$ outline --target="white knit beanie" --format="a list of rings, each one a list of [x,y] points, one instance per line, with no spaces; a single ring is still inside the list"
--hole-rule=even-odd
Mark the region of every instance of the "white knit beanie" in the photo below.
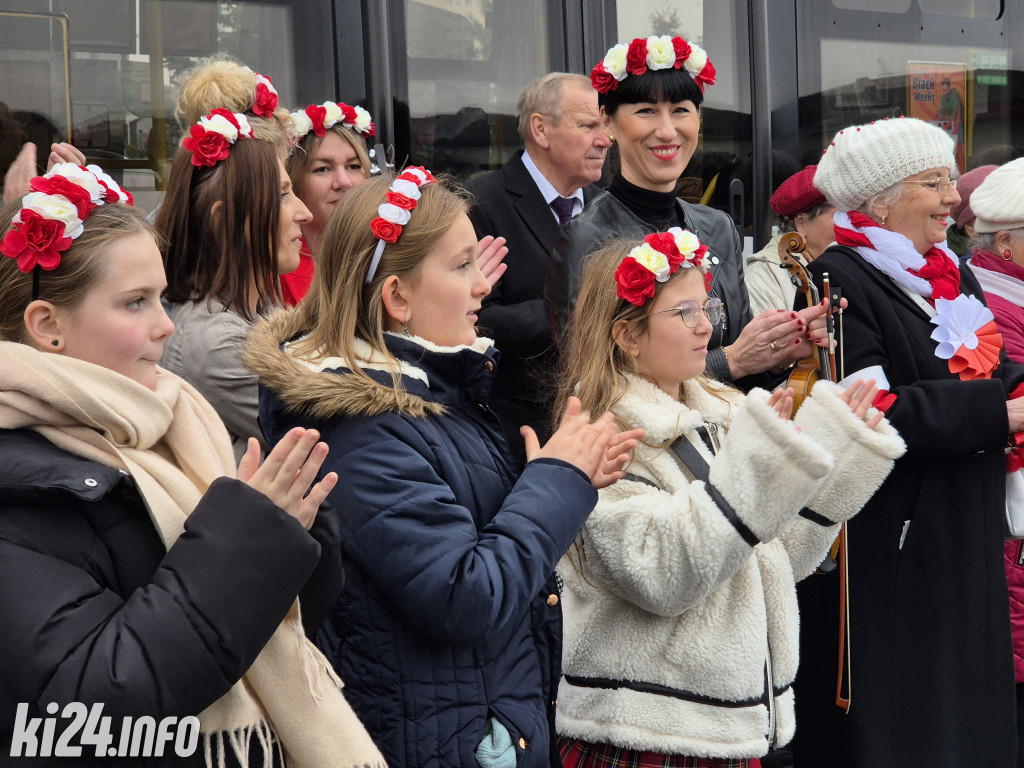
[[[952,177],[957,173],[953,140],[940,128],[918,119],[901,117],[876,121],[865,125],[849,127],[838,132],[818,163],[814,184],[839,211],[855,211],[872,196],[913,175],[934,168],[948,168]]]
[[[1019,158],[1003,165],[991,172],[975,190],[971,197],[970,203],[976,217],[974,228],[977,233],[990,233],[1024,227],[1024,158]]]

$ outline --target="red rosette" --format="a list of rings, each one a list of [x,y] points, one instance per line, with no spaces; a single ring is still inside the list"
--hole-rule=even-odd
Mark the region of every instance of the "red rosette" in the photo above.
[[[896,395],[886,390],[879,390],[871,405],[884,414],[896,401]]]
[[[692,259],[693,263],[697,266],[701,266],[705,257],[709,250],[707,246],[702,244],[693,252]]]
[[[409,166],[396,178],[410,181],[420,186],[424,184],[437,182],[435,178],[425,167],[419,166]],[[420,178],[416,175],[409,172],[414,170],[420,171],[425,177],[425,181],[421,182]]]
[[[355,109],[351,106],[340,102],[338,105],[343,115],[344,122],[351,126],[354,126],[357,116]]]
[[[652,248],[666,256],[670,267],[670,274],[675,272],[683,262],[686,259],[678,249],[673,234],[666,232],[648,234],[644,239]]]
[[[255,97],[252,109],[252,113],[257,116],[267,118],[272,117],[279,104],[279,96],[273,92],[263,82],[258,82],[255,93]]]
[[[999,356],[1003,346],[1002,336],[998,331],[994,321],[990,321],[974,332],[979,342],[973,351],[962,344],[948,361],[950,372],[958,375],[961,380],[989,379],[999,362]]]
[[[122,189],[126,199],[123,203],[130,206],[134,206],[134,198],[132,193],[126,189]],[[117,202],[117,200],[113,200],[115,201],[110,202]],[[118,195],[118,200],[120,199]]]
[[[672,42],[676,56],[676,60],[674,64],[675,69],[681,68],[689,57],[692,51],[691,47],[687,41],[677,36],[672,38]]]
[[[371,229],[374,235],[379,239],[389,243],[396,242],[402,231],[402,226],[378,216],[371,223]]]
[[[641,306],[655,294],[655,284],[656,278],[653,272],[638,262],[631,256],[627,256],[620,264],[615,273],[617,287],[616,291],[619,298],[627,301],[636,306]]]
[[[386,194],[387,201],[397,207],[405,210],[412,211],[417,205],[418,201],[403,194],[389,189]]]
[[[647,67],[646,63],[647,55],[647,42],[645,38],[636,38],[629,45],[626,58],[626,70],[629,74],[636,75],[641,75],[647,72]]]
[[[371,137],[376,136],[375,125],[371,120],[368,127],[363,133],[363,137]]]
[[[97,204],[92,202],[91,195],[85,188],[61,175],[56,175],[50,178],[40,177],[34,177],[30,183],[30,188],[34,191],[49,195],[61,195],[76,207],[78,217],[84,221]]]
[[[592,70],[591,77],[591,83],[593,88],[600,93],[604,94],[617,89],[619,84],[615,77],[606,70],[602,61]]]
[[[705,292],[708,293],[710,292],[713,279],[712,273],[709,269],[704,275]]]
[[[9,257],[16,259],[20,270],[25,273],[31,272],[37,264],[44,270],[53,270],[60,264],[60,252],[72,246],[72,238],[65,236],[65,225],[62,221],[48,219],[29,208],[20,211],[21,222],[14,225],[0,242],[0,251]]]
[[[183,147],[192,154],[191,163],[197,167],[212,167],[229,156],[230,150],[230,144],[226,137],[214,131],[207,131],[199,124],[191,126],[190,135],[183,140]]]
[[[694,79],[703,92],[706,85],[712,85],[715,83],[716,71],[709,58],[702,69]]]
[[[309,105],[304,110],[311,121],[313,126],[313,130],[316,136],[322,138],[326,133],[326,129],[324,124],[326,117],[326,110],[323,106],[315,105]]]

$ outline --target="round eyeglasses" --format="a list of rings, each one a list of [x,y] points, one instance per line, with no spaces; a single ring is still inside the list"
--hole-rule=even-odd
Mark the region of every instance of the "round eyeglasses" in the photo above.
[[[693,300],[684,301],[678,306],[652,313],[653,314],[664,314],[677,312],[686,328],[693,328],[697,326],[702,312],[706,315],[712,326],[717,326],[722,321],[724,306],[719,298],[710,298],[702,305]]]

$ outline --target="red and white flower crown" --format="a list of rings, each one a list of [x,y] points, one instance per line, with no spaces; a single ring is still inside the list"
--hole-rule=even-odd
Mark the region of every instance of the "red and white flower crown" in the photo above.
[[[14,218],[12,227],[0,242],[0,252],[9,257],[16,259],[20,270],[26,273],[34,270],[36,266],[48,271],[56,269],[61,259],[60,253],[67,250],[83,231],[83,223],[95,208],[106,203],[122,203],[133,205],[132,195],[123,189],[107,174],[94,164],[84,167],[71,163],[58,163],[44,176],[33,178],[30,183],[31,192],[21,199],[21,208]]]
[[[240,113],[235,113],[223,108],[215,108],[207,115],[202,117],[190,130],[190,135],[184,138],[182,144],[185,149],[192,153],[191,162],[198,167],[212,167],[229,156],[231,146],[239,140],[253,138],[253,131],[245,115]]]
[[[641,75],[649,71],[684,68],[703,92],[706,85],[714,85],[716,73],[706,53],[701,47],[678,36],[672,37],[666,35],[637,38],[628,44],[618,44],[609,49],[604,59],[595,66],[591,75],[591,83],[599,93],[604,94],[617,89],[620,82],[630,75]]]
[[[292,125],[291,134],[294,141],[301,141],[311,130],[318,137],[323,137],[327,130],[340,123],[344,127],[352,128],[366,138],[375,136],[375,128],[369,112],[362,108],[341,103],[327,101],[320,105],[309,105],[303,110],[291,113]]]
[[[257,82],[252,110],[253,115],[266,118],[272,118],[279,104],[279,97],[271,79],[257,72],[253,72]],[[252,72],[251,68],[245,67],[246,71]]]
[[[664,232],[650,234],[624,258],[615,272],[616,290],[618,297],[636,306],[641,306],[650,298],[654,297],[657,282],[664,282],[681,267],[686,268],[701,267],[708,248],[689,230],[674,227]],[[711,274],[709,270],[705,275],[705,290],[710,286]]]
[[[369,284],[374,277],[386,244],[396,242],[411,217],[411,211],[415,209],[421,196],[420,188],[425,185],[436,183],[435,177],[423,167],[413,166],[405,169],[392,183],[386,195],[386,202],[378,206],[378,216],[371,221],[371,230],[378,240],[364,283]]]

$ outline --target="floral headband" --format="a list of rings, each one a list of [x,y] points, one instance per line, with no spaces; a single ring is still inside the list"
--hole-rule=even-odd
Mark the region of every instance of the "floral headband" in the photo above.
[[[230,146],[240,139],[254,138],[253,131],[244,114],[232,112],[223,108],[215,108],[207,115],[202,117],[190,130],[190,135],[184,138],[182,144],[185,149],[192,153],[191,162],[198,167],[212,167],[229,156]]]
[[[272,118],[279,104],[278,94],[270,78],[259,73],[253,72],[257,82],[252,110],[253,115],[266,118]],[[251,68],[245,67],[246,71],[252,72]]]
[[[376,136],[375,127],[369,113],[361,107],[328,101],[320,105],[309,105],[303,110],[291,113],[292,124],[291,135],[294,141],[301,141],[311,130],[318,137],[323,137],[327,130],[340,123],[344,127],[352,128],[365,138]]]
[[[615,271],[616,291],[619,298],[640,307],[655,294],[656,282],[664,282],[681,267],[689,268],[701,266],[708,249],[692,232],[674,226],[665,232],[649,234],[640,245],[633,248]],[[709,289],[712,274],[708,271],[704,274],[705,290]]]
[[[123,189],[107,174],[94,164],[84,167],[71,163],[58,163],[45,176],[33,178],[30,183],[31,192],[21,199],[21,208],[12,221],[13,226],[0,242],[0,253],[17,260],[18,268],[26,274],[38,267],[48,271],[56,269],[61,260],[61,256],[83,232],[83,223],[95,208],[106,203],[122,203],[133,205],[132,195]],[[36,273],[33,296],[38,294]]]
[[[591,74],[591,84],[601,95],[616,90],[620,82],[630,75],[642,75],[648,71],[685,68],[703,93],[706,85],[714,84],[716,72],[706,53],[701,47],[678,36],[672,37],[666,35],[637,38],[628,44],[618,44],[609,49],[604,59],[595,66]]]
[[[386,202],[378,206],[378,216],[371,221],[371,230],[378,240],[364,283],[369,284],[374,277],[386,244],[396,242],[411,217],[411,211],[415,209],[421,196],[420,188],[425,185],[436,183],[435,177],[423,167],[412,166],[405,169],[392,183],[386,195]]]

